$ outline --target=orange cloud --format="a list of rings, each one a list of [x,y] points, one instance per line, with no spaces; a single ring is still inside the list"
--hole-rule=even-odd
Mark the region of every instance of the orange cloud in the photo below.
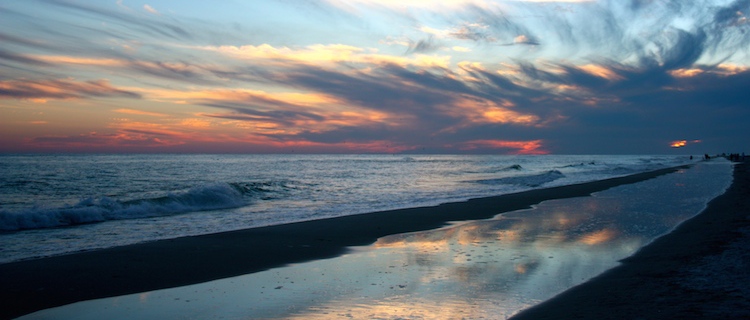
[[[140,93],[145,97],[149,99],[159,101],[182,102],[186,101],[190,103],[199,104],[205,101],[232,101],[236,102],[261,101],[274,102],[302,106],[326,105],[337,104],[341,102],[336,98],[329,95],[318,93],[276,92],[268,92],[259,90],[243,89],[226,89],[204,90],[173,90],[161,89],[129,88],[132,90]]]
[[[713,67],[703,67],[685,68],[681,69],[673,70],[669,72],[672,76],[679,78],[686,78],[695,77],[707,73],[716,74],[724,76],[730,76],[749,71],[750,67],[737,65],[733,64],[720,64]]]
[[[459,127],[469,126],[474,124],[493,123],[506,124],[533,125],[539,122],[539,117],[532,114],[526,114],[509,109],[515,106],[511,101],[501,101],[500,104],[489,100],[472,97],[463,97],[449,106],[445,106],[445,112],[453,117],[467,119]],[[454,130],[457,128],[449,128],[448,131]]]
[[[578,66],[578,68],[583,70],[592,75],[609,80],[613,81],[617,80],[621,80],[624,78],[610,69],[597,65],[588,64],[587,65]]]
[[[687,141],[685,140],[680,140],[678,141],[674,141],[669,145],[673,148],[679,148],[683,147],[687,145]]]
[[[750,69],[750,67],[746,66],[739,65],[733,64],[723,63],[718,65],[715,72],[725,75],[733,75],[741,73],[746,72]]]
[[[396,153],[416,149],[412,146],[400,145],[391,141],[381,140],[357,142],[350,141],[331,143],[326,143],[303,140],[296,140],[278,141],[269,139],[264,141],[259,139],[252,142],[265,147],[269,147],[278,150],[299,150],[302,152],[355,152],[378,153]]]
[[[164,117],[169,116],[166,114],[139,110],[129,109],[117,109],[112,111],[125,114],[140,115],[142,115],[158,117]]]
[[[695,68],[691,69],[681,69],[673,70],[669,71],[670,74],[675,77],[680,78],[687,78],[696,76],[704,73],[704,70]]]
[[[227,120],[225,124],[244,128],[262,131],[266,134],[297,134],[302,131],[321,132],[343,126],[355,126],[360,127],[380,123],[387,123],[392,126],[396,126],[404,120],[385,112],[363,108],[342,101],[336,97],[320,93],[280,92],[268,92],[248,89],[180,91],[160,89],[145,89],[131,88],[148,99],[178,103],[186,103],[226,109],[230,112],[201,112],[198,116]]]
[[[54,136],[44,136],[31,139],[29,143],[42,149],[74,151],[87,150],[93,150],[105,148],[140,147],[152,148],[157,147],[173,146],[182,144],[185,142],[178,139],[169,139],[169,137],[164,137],[162,133],[142,132],[134,131],[130,132],[126,131],[115,133],[104,133],[92,132],[85,134],[62,136],[58,135]]]
[[[681,148],[686,146],[690,143],[699,143],[703,141],[699,140],[694,140],[690,141],[684,140],[678,140],[670,143],[670,147],[675,148]]]
[[[123,60],[107,58],[74,57],[70,56],[62,56],[40,55],[32,55],[31,57],[40,61],[52,64],[67,64],[84,65],[91,66],[106,67],[125,66],[129,64],[127,61]]]
[[[292,61],[303,64],[316,65],[323,63],[331,63],[348,62],[377,65],[395,64],[403,67],[408,66],[449,68],[450,56],[435,56],[418,54],[411,57],[377,54],[378,49],[354,47],[349,45],[337,44],[324,45],[320,44],[312,45],[301,48],[275,47],[268,44],[256,45],[233,46],[207,46],[198,48],[208,51],[216,52],[239,59],[250,60],[287,61]]]
[[[508,149],[517,150],[513,153],[522,154],[548,154],[549,152],[542,149],[543,144],[543,140],[521,141],[493,140],[472,140],[464,143],[460,148],[462,150],[471,150],[483,148],[498,149]]]

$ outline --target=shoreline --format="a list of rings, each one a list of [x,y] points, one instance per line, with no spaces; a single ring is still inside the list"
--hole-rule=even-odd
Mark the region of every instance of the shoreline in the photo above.
[[[703,211],[694,217],[683,222],[670,232],[654,240],[631,256],[620,261],[620,265],[531,308],[521,311],[510,319],[517,320],[536,319],[679,319],[686,318],[719,319],[745,318],[750,317],[750,254],[747,249],[750,243],[750,161],[735,164],[732,183],[725,193],[711,200]]]
[[[81,301],[181,286],[257,272],[293,263],[336,257],[347,252],[349,247],[372,244],[379,238],[387,235],[436,229],[455,221],[477,220],[490,218],[502,213],[527,208],[546,200],[580,197],[621,185],[643,181],[676,171],[686,166],[678,166],[649,172],[585,183],[535,190],[427,207],[393,210],[205,235],[179,238],[44,258],[0,264],[0,284],[3,288],[0,297],[10,307],[0,308],[0,319],[13,318],[36,311]]]

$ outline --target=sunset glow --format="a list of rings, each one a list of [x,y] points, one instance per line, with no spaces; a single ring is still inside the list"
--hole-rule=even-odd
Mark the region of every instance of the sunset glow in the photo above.
[[[687,141],[685,140],[682,140],[678,141],[672,142],[670,146],[674,148],[679,148],[683,147],[687,145]]]
[[[350,1],[327,0],[315,4],[278,1],[227,3],[218,6],[192,1],[185,2],[126,0],[93,3],[73,0],[35,0],[0,3],[0,152],[267,152],[484,153],[533,154],[560,153],[617,153],[716,152],[742,148],[744,141],[737,133],[749,122],[750,28],[746,18],[750,10],[738,2],[718,1],[670,6],[661,2],[567,1],[560,0]],[[667,143],[659,137],[701,136],[702,144],[679,140]]]

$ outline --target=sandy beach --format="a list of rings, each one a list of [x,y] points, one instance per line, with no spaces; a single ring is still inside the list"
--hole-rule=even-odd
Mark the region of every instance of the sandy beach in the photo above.
[[[0,318],[11,318],[39,310],[79,301],[181,286],[261,271],[285,265],[333,257],[347,252],[350,246],[368,245],[387,235],[434,229],[451,222],[491,218],[500,213],[527,208],[542,201],[583,196],[617,186],[642,181],[678,170],[674,168],[624,177],[570,186],[551,188],[430,207],[396,210],[201,236],[175,239],[0,265],[0,284],[4,289],[0,295],[9,307],[0,310]],[[611,304],[618,303],[624,310],[616,318],[636,318],[643,317],[641,303],[629,296],[644,297],[640,290],[651,290],[635,286],[653,278],[663,279],[669,283],[689,283],[691,279],[703,279],[700,272],[714,272],[718,270],[709,256],[717,254],[741,234],[726,231],[741,228],[748,213],[743,195],[747,195],[747,175],[744,163],[735,170],[735,183],[727,193],[713,201],[705,212],[666,236],[653,243],[615,269],[520,315],[534,319],[546,317],[562,318],[591,317],[601,318],[601,313],[613,316]],[[686,292],[726,289],[709,280],[712,287],[693,281],[692,285],[680,286]],[[650,311],[665,316],[662,296],[652,289],[656,305]],[[677,297],[667,305],[676,308],[684,304],[687,310],[695,310],[696,303],[690,307],[689,295],[685,300]],[[661,294],[670,297],[681,292],[669,289]],[[731,301],[717,293],[715,301]],[[612,283],[607,277],[633,283]],[[738,312],[730,306],[725,306],[724,311]],[[687,260],[695,262],[693,268],[685,264]],[[626,306],[641,313],[628,313]],[[619,298],[609,293],[614,290],[620,294]],[[669,286],[655,285],[665,291]],[[731,291],[725,295],[736,295],[738,291]],[[606,298],[600,304],[595,298]],[[675,309],[670,314],[683,314]],[[710,306],[703,301],[698,306]],[[687,240],[696,242],[685,246]]]
[[[683,223],[672,232],[658,239],[623,261],[621,265],[585,283],[575,287],[541,304],[524,311],[512,318],[517,320],[526,319],[731,319],[750,318],[750,251],[746,248],[750,247],[750,176],[748,172],[748,161],[735,166],[733,183],[726,193],[714,199],[701,214]]]

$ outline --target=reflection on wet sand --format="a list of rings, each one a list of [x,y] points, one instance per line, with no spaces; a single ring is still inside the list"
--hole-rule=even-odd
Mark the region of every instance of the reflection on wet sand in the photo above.
[[[687,171],[634,185],[618,187],[589,197],[547,201],[532,209],[503,214],[493,219],[459,224],[437,230],[389,236],[381,239],[366,251],[335,262],[339,266],[368,258],[372,264],[385,260],[398,267],[391,283],[403,283],[403,287],[389,287],[393,292],[381,298],[354,295],[342,296],[294,315],[290,318],[328,318],[335,316],[362,318],[496,318],[508,317],[524,308],[549,298],[610,268],[659,235],[667,232],[679,222],[697,213],[703,208],[708,188],[695,180],[704,168]]]
[[[77,318],[149,318],[180,315],[190,318],[282,318],[286,319],[377,318],[381,319],[404,318],[444,319],[449,318],[501,318],[508,317],[527,307],[547,299],[616,265],[617,261],[630,255],[646,243],[703,209],[707,200],[716,195],[717,187],[705,185],[711,181],[721,181],[720,175],[731,176],[731,169],[717,166],[699,165],[692,169],[635,184],[617,187],[588,197],[546,201],[534,208],[502,214],[493,219],[457,224],[436,230],[388,236],[370,246],[355,248],[346,255],[331,259],[314,261],[223,280],[142,294],[84,302],[40,312],[29,317],[43,318],[45,313],[57,316],[73,315]]]

